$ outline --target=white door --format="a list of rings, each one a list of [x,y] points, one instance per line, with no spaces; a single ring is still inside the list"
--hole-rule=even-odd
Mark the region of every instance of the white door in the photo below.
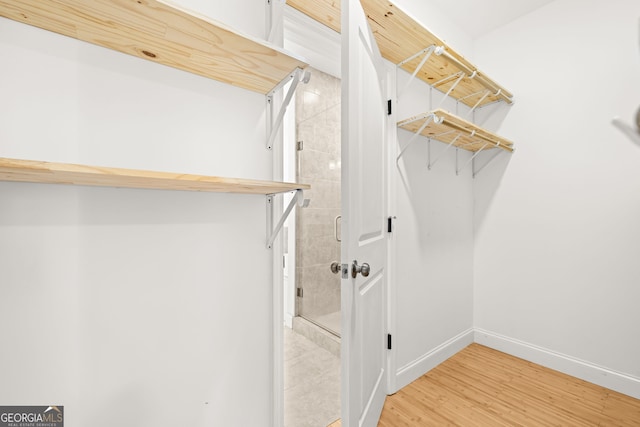
[[[342,426],[348,427],[377,425],[386,394],[385,368],[386,364],[386,204],[385,193],[386,171],[385,116],[386,104],[379,71],[384,69],[375,42],[370,34],[359,0],[342,0],[342,7],[342,239],[341,256],[343,278],[341,283],[342,327]],[[366,277],[361,273],[352,278],[354,260],[361,266],[368,264],[370,270]],[[344,279],[345,265],[349,273]]]

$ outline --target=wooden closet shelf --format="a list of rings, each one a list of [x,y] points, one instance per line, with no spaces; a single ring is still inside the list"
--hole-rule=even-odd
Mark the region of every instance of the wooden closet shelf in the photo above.
[[[425,113],[402,121],[398,123],[399,127],[414,133],[418,132],[425,122],[425,120],[429,120],[428,124],[420,133],[421,135],[448,144],[452,144],[459,148],[474,152],[484,149],[499,148],[510,152],[514,152],[513,142],[501,137],[459,117],[440,109],[429,113]]]
[[[442,54],[432,53],[416,76],[443,93],[447,93],[456,80],[455,74],[460,72],[466,75],[449,95],[470,107],[484,105],[501,100],[511,104],[513,94],[491,79],[440,39],[395,5],[387,0],[360,0],[379,48],[383,57],[396,65],[405,62],[401,67],[411,74],[416,70],[425,54],[420,55],[408,61],[406,60],[432,46],[442,48]],[[341,5],[339,0],[288,0],[287,4],[340,33],[340,9]]]
[[[14,20],[169,66],[264,94],[268,93],[297,68],[304,68],[308,65],[301,59],[293,57],[280,49],[257,39],[242,35],[219,23],[159,0],[0,0],[0,15]]]
[[[230,178],[129,169],[101,167],[83,165],[26,160],[0,158],[0,181],[7,181],[100,186],[147,189],[216,192],[254,194],[270,194],[309,189],[310,185],[302,184]]]
[[[341,0],[287,0],[286,4],[294,8],[317,21],[339,33],[341,32]]]
[[[461,55],[456,52],[444,42],[391,2],[386,0],[361,0],[362,4],[383,57],[394,63],[399,64],[430,46],[443,47],[444,53],[440,55],[433,53],[416,76],[431,85],[462,71],[466,75],[451,93],[452,97],[472,107],[482,98],[487,91],[491,93],[480,102],[480,106],[502,99],[509,103],[513,102],[511,93],[489,78]],[[423,56],[419,56],[403,64],[402,68],[411,73],[417,68]],[[455,79],[449,79],[437,85],[436,89],[446,93],[455,81]],[[469,77],[475,72],[474,78]]]

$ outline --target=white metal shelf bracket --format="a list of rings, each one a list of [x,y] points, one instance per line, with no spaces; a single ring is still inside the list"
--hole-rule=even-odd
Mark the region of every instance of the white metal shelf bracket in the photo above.
[[[447,58],[450,62],[454,63],[458,68],[462,70],[472,78],[477,77],[477,70],[469,67],[458,59],[450,54],[444,47],[440,47],[434,52],[438,55],[442,55]],[[494,90],[497,92],[493,95],[499,98],[502,94],[502,98],[510,104],[513,104],[513,99],[502,93],[502,89],[500,88],[494,83],[488,80],[482,76],[478,76],[478,81],[486,88],[490,90]]]
[[[481,91],[471,94],[459,99],[458,101],[461,101],[469,97],[475,96],[481,94],[479,93],[483,93],[483,94],[479,99],[467,113],[466,118],[470,117],[478,107],[491,93],[491,91],[487,90],[483,91]]]
[[[438,88],[436,87],[444,83],[455,78],[458,78],[460,75],[464,76],[463,72],[460,71],[453,74],[447,76],[429,85],[433,88]]]
[[[267,99],[267,131],[268,135],[267,142],[267,149],[272,149],[274,140],[283,121],[285,113],[292,99],[299,82],[308,83],[310,79],[310,72],[297,68],[294,72],[284,79],[270,92],[266,95]],[[282,103],[280,110],[275,118],[273,114],[274,102],[274,97],[275,93],[285,86],[291,80],[291,84],[287,93]]]
[[[399,161],[402,156],[405,152],[417,139],[417,138],[421,133],[428,125],[432,121],[435,123],[441,123],[443,119],[438,117],[435,114],[431,113],[424,116],[420,116],[412,120],[404,122],[404,124],[410,123],[424,118],[424,122],[418,130],[414,134],[409,141],[401,151],[398,155],[396,159],[396,165],[399,166]]]
[[[458,79],[452,84],[448,90],[441,99],[440,103],[436,109],[440,107],[451,93],[463,79],[465,76],[464,72],[461,71],[446,77],[432,84],[430,87],[435,88],[439,85],[454,78]]]
[[[398,98],[400,97],[415,78],[417,74],[422,68],[436,48],[436,45],[432,45],[406,59],[397,64],[397,67],[401,67],[408,62],[423,54],[425,55],[419,64],[413,72],[411,76],[405,85],[398,93]]]
[[[457,140],[463,135],[460,131],[451,141],[447,146],[446,148],[441,151],[433,162],[431,162],[430,157],[430,150],[429,153],[428,170],[430,170],[450,148],[450,147],[454,145]],[[438,137],[434,137],[435,140]]]
[[[476,169],[475,166],[476,161],[477,160],[473,159],[472,166],[473,174],[472,172],[472,177],[474,178],[490,163],[498,156],[502,153],[507,151],[503,150],[495,150],[495,152],[480,168]]]
[[[478,155],[491,143],[487,142],[476,152],[474,154],[461,168],[458,168],[458,156],[456,151],[456,175],[460,175],[458,174],[465,169]]]
[[[273,227],[273,222],[274,214],[273,210],[274,200],[274,194],[267,195],[267,216],[267,248],[271,249],[276,238],[288,217],[296,204],[300,207],[307,207],[309,203],[309,199],[304,199],[302,189],[297,189],[289,204],[275,227]]]
[[[285,2],[284,0],[267,0],[267,41],[270,43],[274,43],[276,38],[276,34],[282,30],[283,26],[283,18]]]

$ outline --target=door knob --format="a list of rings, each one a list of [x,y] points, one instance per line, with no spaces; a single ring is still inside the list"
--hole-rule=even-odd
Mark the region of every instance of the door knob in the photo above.
[[[341,264],[338,262],[332,262],[331,266],[330,267],[332,273],[337,274],[341,272]]]
[[[370,267],[368,263],[364,263],[360,266],[358,265],[357,260],[354,260],[352,265],[351,274],[352,278],[356,278],[358,273],[362,274],[363,277],[368,277],[368,276],[370,272]]]

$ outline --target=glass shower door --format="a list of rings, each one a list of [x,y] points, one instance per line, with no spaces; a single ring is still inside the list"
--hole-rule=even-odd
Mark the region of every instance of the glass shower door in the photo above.
[[[304,195],[312,200],[307,208],[297,210],[296,231],[296,264],[297,314],[336,335],[340,336],[340,276],[332,273],[330,269],[331,262],[340,261],[339,222],[340,208],[341,168],[340,139],[340,80],[327,74],[314,70],[312,80],[302,88],[298,89],[296,97],[296,122],[298,146],[297,157],[298,165],[297,169],[298,181],[311,184],[311,190]]]

